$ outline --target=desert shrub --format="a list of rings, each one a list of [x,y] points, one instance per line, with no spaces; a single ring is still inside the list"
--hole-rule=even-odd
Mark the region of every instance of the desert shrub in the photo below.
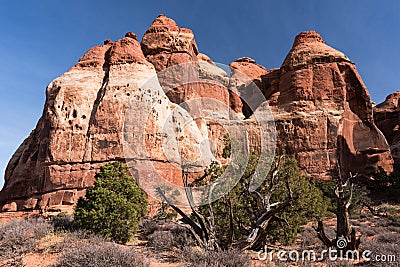
[[[372,190],[379,191],[385,191],[389,190],[391,192],[397,192],[398,194],[400,187],[400,178],[399,174],[395,173],[391,173],[389,174],[381,167],[380,166],[378,172],[374,175],[372,180],[369,181],[368,185]]]
[[[396,226],[389,226],[388,225],[387,230],[393,232],[400,233],[400,227]]]
[[[158,251],[169,251],[173,249],[174,247],[174,238],[173,234],[169,231],[155,231],[154,233],[148,236],[148,241],[147,246],[148,246]]]
[[[382,234],[381,234],[377,236],[377,241],[381,243],[395,243],[400,241],[400,234],[393,233],[387,232]]]
[[[398,195],[400,194],[400,174],[395,172],[388,174],[383,168],[379,167],[379,170],[371,177],[362,179],[362,182],[370,192],[370,197],[376,201],[380,200],[389,201],[395,203],[399,203]],[[399,167],[395,169],[400,169]]]
[[[363,226],[359,228],[359,232],[363,235],[368,236],[374,236],[380,231],[377,228],[373,227],[371,227],[363,225]]]
[[[156,221],[152,220],[143,220],[140,225],[140,229],[145,237],[146,236],[153,234],[156,231],[160,229],[160,227],[157,223]]]
[[[374,221],[375,227],[386,227],[390,224],[389,223],[388,221],[384,219],[379,219],[381,220],[376,220]]]
[[[52,227],[47,223],[42,220],[33,219],[33,220],[29,220],[19,221],[14,221],[0,226],[0,260],[5,259],[12,259],[16,261],[22,260],[22,256],[27,253],[34,251],[36,245],[39,240],[48,234],[52,231]]]
[[[166,203],[162,203],[160,208],[157,213],[153,218],[154,221],[169,221],[174,220],[178,217],[178,213],[174,210],[167,204]]]
[[[66,231],[71,231],[75,230],[76,226],[76,224],[74,220],[72,215],[70,215],[63,213],[59,213],[58,215],[52,218],[51,223],[53,226],[55,230]]]
[[[139,255],[131,248],[126,248],[113,244],[106,243],[98,244],[90,242],[82,244],[78,247],[72,248],[71,249],[67,248],[61,256],[58,262],[55,266],[58,267],[96,267],[100,266],[105,267],[113,267],[117,266],[132,267],[149,266],[148,262],[143,257]]]
[[[305,227],[302,234],[301,235],[301,241],[302,239],[301,246],[303,248],[307,248],[319,243],[320,242],[317,236],[317,234],[314,228],[310,227]]]
[[[278,222],[274,221],[271,225],[270,229],[266,229],[271,232],[273,239],[288,244],[294,243],[297,233],[301,232],[301,226],[307,223],[308,220],[327,215],[328,202],[326,198],[325,199],[322,192],[315,184],[315,180],[308,179],[300,173],[297,162],[294,158],[288,158],[285,162],[280,171],[281,175],[288,175],[293,194],[299,196],[287,209],[282,212],[279,216],[287,221],[289,224],[283,224],[283,228]],[[279,201],[283,201],[287,194],[286,187],[282,184],[274,194],[271,202]]]
[[[147,231],[147,237],[146,237],[148,241],[147,246],[155,249],[158,251],[169,251],[175,248],[181,250],[188,246],[192,246],[196,245],[195,241],[192,235],[189,230],[181,226],[172,223],[164,225],[150,224],[149,223],[149,227]]]
[[[361,226],[361,222],[357,220],[350,220],[351,225],[356,226]]]
[[[308,219],[325,215],[327,207],[327,202],[323,197],[322,192],[315,186],[313,181],[308,179],[300,173],[296,160],[293,158],[284,157],[284,161],[280,166],[278,175],[280,178],[279,183],[271,198],[271,203],[284,201],[288,194],[285,184],[285,178],[288,178],[293,194],[298,196],[287,209],[278,214],[283,219],[289,224],[285,225],[272,220],[266,232],[269,238],[273,241],[279,241],[290,244],[294,242],[296,237],[297,233],[301,232],[301,226],[305,224]],[[257,194],[248,190],[251,179],[259,160],[258,153],[251,154],[244,173],[241,179],[233,189],[225,196],[211,204],[215,219],[215,223],[218,241],[220,245],[225,248],[229,245],[230,218],[229,213],[231,207],[233,212],[233,232],[235,240],[240,240],[249,234],[249,230],[253,226],[264,211],[262,208],[260,198]],[[208,181],[212,181],[218,178],[224,170],[216,166],[212,166],[210,171]],[[265,194],[269,186],[269,181],[267,178],[258,190],[261,195]],[[209,216],[209,210],[205,205],[198,210],[205,216]]]
[[[179,226],[175,226],[170,230],[174,238],[174,246],[177,248],[182,250],[184,247],[189,246],[195,246],[196,244],[196,242],[193,236],[188,229]]]
[[[360,182],[355,183],[355,181],[352,181],[354,186],[351,204],[349,208],[349,215],[354,216],[362,216],[360,212],[364,206],[364,203],[371,205],[372,201],[368,195],[369,191],[365,190],[363,186],[362,186]],[[328,202],[328,211],[336,211],[336,201],[335,190],[336,180],[322,181],[317,180],[313,182],[323,193],[324,197]],[[350,193],[348,190],[346,193],[346,197],[348,197]]]
[[[139,187],[132,176],[128,175],[128,169],[119,162],[113,162],[101,167],[100,171],[95,177],[94,187],[87,190],[86,195],[86,199],[79,199],[74,212],[74,216],[77,226],[90,232],[100,234],[119,243],[125,243],[130,240],[133,232],[137,231],[139,223],[147,211],[147,199],[145,194]]]
[[[98,244],[100,244],[109,241],[105,237],[88,232],[80,230],[76,230],[74,231],[69,231],[63,232],[60,234],[61,233],[57,233],[61,235],[61,240],[60,240],[51,248],[55,252],[61,252],[70,249],[76,248],[89,243]]]
[[[183,261],[187,262],[189,267],[194,266],[226,267],[239,267],[250,266],[251,258],[246,253],[236,250],[214,251],[203,251],[195,248],[189,247],[185,247],[181,255]]]
[[[396,221],[391,220],[390,222],[389,220],[388,226],[399,227],[400,227],[400,220],[396,220]],[[390,220],[390,217],[389,218]]]
[[[399,219],[400,215],[397,209],[397,207],[388,203],[383,203],[376,207],[376,212],[383,215],[388,217],[390,220],[395,221]]]

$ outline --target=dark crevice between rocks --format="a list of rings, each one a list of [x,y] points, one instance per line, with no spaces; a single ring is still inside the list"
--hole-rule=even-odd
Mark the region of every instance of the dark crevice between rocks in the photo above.
[[[87,129],[87,133],[86,134],[87,140],[85,146],[85,154],[83,159],[86,158],[86,153],[88,153],[87,148],[88,148],[88,144],[90,141],[90,134],[91,126],[94,124],[97,112],[102,101],[105,95],[107,86],[108,86],[109,80],[110,63],[110,59],[111,47],[110,47],[105,54],[104,58],[105,60],[103,66],[104,75],[103,79],[102,84],[97,94],[97,96],[95,101],[93,105],[93,108],[91,112]],[[90,152],[91,154],[92,152],[92,148]],[[90,158],[92,157],[91,155]]]

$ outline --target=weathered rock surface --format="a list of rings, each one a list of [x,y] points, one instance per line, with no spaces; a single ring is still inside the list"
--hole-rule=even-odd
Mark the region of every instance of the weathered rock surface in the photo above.
[[[181,28],[171,19],[161,14],[151,25],[144,35],[141,44],[143,52],[147,60],[152,63],[159,74],[159,79],[162,86],[170,100],[177,104],[181,104],[191,99],[200,98],[209,98],[219,102],[224,105],[226,110],[229,109],[229,91],[227,87],[229,82],[226,72],[216,66],[210,58],[203,54],[199,54],[197,45],[195,41],[193,32],[189,29]],[[201,109],[213,110],[218,112],[222,111],[220,106],[215,109],[214,106],[202,106]],[[172,67],[171,71],[162,72],[166,69]],[[219,84],[207,82],[208,81],[218,81]],[[236,111],[241,113],[241,109]],[[206,103],[201,104],[206,105]]]
[[[123,141],[125,114],[132,98],[142,84],[156,75],[155,67],[145,59],[139,43],[131,32],[126,37],[113,43],[108,41],[105,45],[92,48],[84,55],[74,67],[48,85],[46,92],[46,101],[43,114],[36,128],[14,154],[7,168],[4,187],[0,195],[0,202],[15,203],[4,208],[13,211],[16,204],[18,210],[29,209],[57,209],[61,206],[74,204],[80,196],[84,196],[85,189],[93,184],[95,174],[106,162],[126,159],[122,145]],[[183,123],[180,118],[182,112],[171,113],[178,107],[167,98],[162,90],[155,87],[147,96],[158,97],[158,102],[149,116],[146,134],[147,157],[154,161],[155,169],[172,182],[179,182],[180,172],[169,163],[161,144],[164,128],[165,120],[171,116],[176,123]],[[195,123],[189,123],[184,130],[184,135],[179,140],[180,148],[188,158],[195,158],[206,154],[198,147],[203,141],[202,135]],[[140,155],[135,154],[136,158],[130,159],[138,170],[138,176],[147,171],[140,167]],[[139,114],[127,114],[134,118]],[[176,135],[169,138],[178,138]]]
[[[181,105],[194,119],[202,133],[204,138],[209,140],[216,156],[221,160],[222,150],[219,146],[223,141],[223,137],[218,135],[212,134],[216,131],[209,131],[207,125],[214,124],[212,119],[225,119],[229,118],[231,113],[235,116],[243,117],[240,98],[231,93],[229,89],[229,78],[226,72],[220,68],[207,56],[198,52],[198,48],[193,33],[190,29],[181,28],[171,19],[161,14],[151,25],[144,35],[141,44],[143,52],[147,60],[153,64],[158,74],[159,81],[169,99],[174,103]],[[221,129],[217,132],[222,132],[225,130]]]
[[[254,111],[264,100],[259,94],[260,90],[263,86],[262,81],[263,77],[268,73],[267,69],[265,67],[258,64],[253,59],[244,57],[245,58],[240,58],[231,63],[230,64],[231,72],[230,83],[231,103],[232,109],[236,111],[241,110],[245,117],[249,117]]]
[[[374,119],[378,127],[382,132],[385,136],[391,148],[391,152],[395,163],[396,170],[400,172],[400,108],[399,103],[400,99],[400,92],[398,91],[388,96],[385,101],[375,107],[374,108]]]
[[[386,139],[377,128],[374,122],[369,94],[354,65],[344,54],[328,46],[316,32],[305,32],[296,37],[293,47],[280,68],[269,70],[248,58],[241,58],[230,64],[231,72],[230,77],[207,56],[199,53],[192,31],[178,27],[172,19],[160,15],[152,24],[139,44],[136,34],[130,32],[116,42],[107,39],[102,46],[95,46],[86,53],[74,67],[50,83],[46,90],[46,101],[43,113],[36,127],[11,158],[5,174],[5,184],[0,194],[0,203],[4,211],[43,209],[58,210],[62,207],[71,207],[93,183],[95,174],[102,165],[113,160],[127,161],[136,171],[135,178],[146,182],[153,179],[153,172],[143,163],[145,158],[149,158],[155,171],[170,182],[177,184],[181,183],[180,169],[175,166],[182,164],[180,156],[201,166],[207,165],[213,157],[222,160],[223,149],[226,144],[227,129],[223,123],[231,121],[233,126],[245,125],[248,130],[249,146],[259,150],[260,134],[253,113],[267,99],[276,121],[278,150],[296,155],[302,171],[310,177],[330,179],[336,160],[336,154],[340,154],[345,170],[369,174],[380,166],[390,172],[393,162]],[[139,125],[145,118],[144,145],[131,137],[141,133]],[[158,103],[148,112],[140,107],[139,103],[153,103]],[[393,143],[396,138],[394,132],[382,130]],[[394,122],[379,121],[389,129],[396,129]],[[123,145],[127,140],[132,142],[127,150]],[[137,100],[138,105],[130,105],[133,99]],[[149,79],[154,82],[143,87]],[[182,67],[181,63],[190,63]]]
[[[312,31],[302,33],[297,36],[291,50],[284,61],[280,69],[259,72],[260,67],[253,64],[250,73],[253,80],[262,80],[261,88],[268,101],[275,118],[277,133],[277,147],[281,150],[285,149],[287,153],[296,155],[301,170],[309,176],[321,179],[329,179],[332,175],[339,154],[344,171],[369,175],[381,167],[390,173],[393,163],[385,138],[375,125],[373,118],[372,105],[368,91],[352,62],[342,53],[326,45],[318,33]]]

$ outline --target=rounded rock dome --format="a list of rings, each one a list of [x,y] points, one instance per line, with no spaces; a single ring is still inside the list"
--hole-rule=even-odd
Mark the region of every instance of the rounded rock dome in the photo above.
[[[291,50],[285,59],[282,65],[282,69],[287,71],[295,69],[299,69],[312,64],[324,63],[341,62],[350,62],[350,59],[343,53],[327,45],[320,35],[315,31],[306,31],[308,32],[303,32],[296,36]]]

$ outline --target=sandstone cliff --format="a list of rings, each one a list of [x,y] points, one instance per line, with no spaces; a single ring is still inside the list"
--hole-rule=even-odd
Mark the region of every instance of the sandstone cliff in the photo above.
[[[392,156],[395,162],[395,170],[400,171],[400,122],[400,108],[399,104],[400,96],[400,92],[396,92],[387,96],[385,101],[378,105],[374,109],[374,119],[378,127],[382,132],[385,136],[391,148]]]
[[[292,48],[280,68],[267,71],[260,71],[260,66],[250,63],[254,65],[251,77],[261,84],[261,88],[274,114],[276,124],[278,148],[296,156],[301,169],[310,176],[321,179],[329,179],[332,175],[336,162],[337,155],[340,155],[344,172],[371,174],[380,166],[388,172],[392,171],[392,160],[387,142],[374,123],[371,100],[367,89],[357,71],[354,64],[342,53],[326,45],[318,33],[312,31],[301,33],[296,37]],[[246,71],[239,64],[239,70]],[[246,87],[240,90],[246,93]]]
[[[179,184],[180,172],[173,163],[181,164],[173,155],[173,162],[163,149],[166,140],[163,128],[166,120],[174,126],[184,122],[188,111],[194,120],[186,125],[183,132],[170,132],[168,138],[174,138],[179,151],[194,159],[201,158],[203,165],[215,158],[225,163],[222,154],[227,133],[226,127],[212,118],[218,118],[226,121],[235,128],[244,125],[248,131],[249,146],[259,150],[261,142],[254,112],[267,101],[275,119],[278,152],[283,150],[297,157],[301,170],[310,177],[327,180],[332,176],[337,154],[341,156],[344,170],[370,174],[380,167],[391,172],[393,162],[386,139],[375,126],[369,94],[353,63],[342,53],[328,46],[316,32],[304,32],[297,36],[291,50],[280,68],[269,70],[248,58],[240,58],[230,64],[231,72],[230,76],[205,55],[200,53],[191,30],[180,27],[171,19],[161,15],[150,26],[140,43],[134,33],[127,33],[125,37],[115,42],[105,40],[104,45],[92,47],[74,67],[50,83],[46,90],[46,101],[43,113],[36,127],[15,153],[8,164],[5,176],[5,184],[0,194],[0,204],[4,206],[3,210],[56,209],[60,207],[71,207],[93,182],[95,172],[108,161],[125,160],[136,170],[137,179],[151,179],[151,173],[141,164],[142,156],[140,151],[131,151],[135,156],[128,158],[122,146],[126,127],[134,134],[138,131],[134,124],[143,118],[142,110],[129,108],[131,99],[141,93],[145,99],[157,97],[159,102],[146,123],[145,150],[155,170],[172,183]],[[155,85],[144,91],[142,85],[155,77]],[[178,71],[167,71],[171,67],[190,62]],[[190,75],[190,83],[184,84]],[[127,108],[130,113],[127,121]]]

